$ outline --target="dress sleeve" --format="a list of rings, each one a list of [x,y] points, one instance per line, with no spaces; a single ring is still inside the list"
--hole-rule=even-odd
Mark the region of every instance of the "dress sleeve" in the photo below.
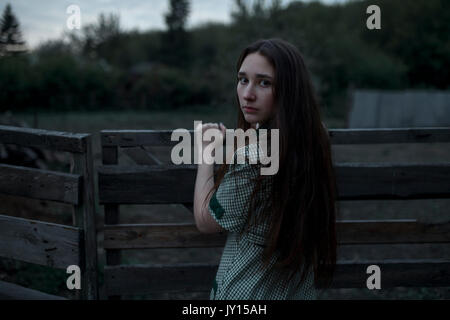
[[[247,218],[248,203],[255,187],[254,181],[259,176],[260,166],[256,164],[249,164],[247,160],[245,164],[230,164],[227,172],[224,176],[222,182],[212,196],[210,200],[208,208],[210,213],[221,227],[231,232],[238,232],[243,228],[246,222]]]

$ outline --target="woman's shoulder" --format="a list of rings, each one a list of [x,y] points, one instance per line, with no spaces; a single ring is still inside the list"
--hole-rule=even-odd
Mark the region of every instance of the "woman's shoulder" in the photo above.
[[[240,162],[236,162],[234,163],[243,164],[257,164],[259,159],[259,157],[258,153],[261,153],[261,150],[258,144],[250,144],[243,147],[238,148],[236,151],[234,155],[234,161],[238,160]],[[240,163],[244,161],[246,162],[244,163]]]

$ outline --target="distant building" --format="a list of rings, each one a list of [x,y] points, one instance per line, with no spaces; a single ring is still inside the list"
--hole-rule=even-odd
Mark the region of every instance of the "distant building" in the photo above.
[[[352,97],[352,104],[348,120],[348,128],[395,128],[418,127],[450,127],[450,91],[420,90],[390,91],[372,90],[355,90]]]

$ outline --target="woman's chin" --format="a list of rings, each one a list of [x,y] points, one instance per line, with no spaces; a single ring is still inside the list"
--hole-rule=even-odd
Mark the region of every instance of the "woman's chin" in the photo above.
[[[258,121],[255,117],[251,116],[247,116],[246,118],[245,116],[245,120],[252,126],[250,127],[255,127],[258,122]]]

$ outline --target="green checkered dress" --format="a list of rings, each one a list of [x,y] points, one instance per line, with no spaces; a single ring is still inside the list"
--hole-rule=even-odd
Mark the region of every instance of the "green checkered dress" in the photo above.
[[[234,159],[236,163],[236,153],[244,151],[246,156],[246,164],[230,164],[229,169],[218,188],[211,198],[208,208],[211,215],[228,233],[227,239],[210,295],[210,299],[215,300],[275,300],[298,299],[317,299],[317,292],[313,282],[313,272],[309,273],[305,281],[296,289],[296,285],[300,278],[300,272],[294,277],[294,281],[290,281],[287,287],[282,285],[278,277],[280,271],[272,267],[277,258],[273,256],[268,268],[261,269],[265,235],[268,229],[267,225],[252,226],[250,230],[241,236],[239,232],[244,226],[246,222],[246,213],[245,209],[253,190],[252,178],[256,178],[260,173],[260,166],[249,163],[249,158],[257,156],[256,147],[252,148],[248,146],[235,152]],[[270,180],[266,181],[258,195],[258,203],[264,199],[264,194],[269,195]],[[262,211],[262,206],[256,208],[257,214]]]

